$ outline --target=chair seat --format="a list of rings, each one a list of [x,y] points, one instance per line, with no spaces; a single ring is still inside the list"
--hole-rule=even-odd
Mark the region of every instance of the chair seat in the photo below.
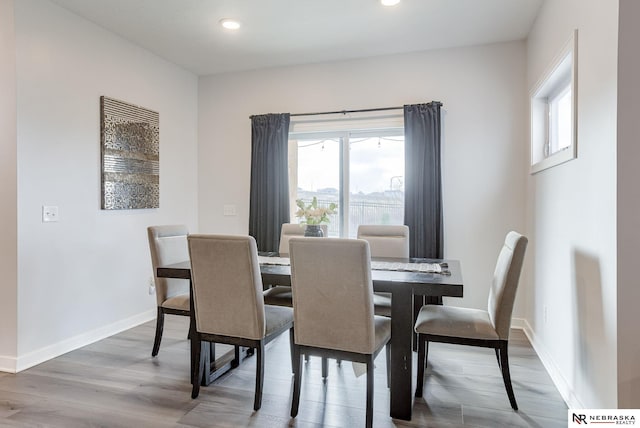
[[[180,295],[174,296],[164,301],[161,306],[164,308],[172,309],[190,311],[190,302],[188,293]]]
[[[283,306],[288,307],[292,307],[292,294],[291,287],[287,286],[275,286],[263,292],[264,299],[264,303],[267,305]]]
[[[374,311],[375,315],[383,316],[387,317],[391,317],[391,293],[374,293],[373,295]]]
[[[487,311],[474,309],[445,306],[435,305],[426,305],[421,308],[416,321],[415,328],[416,333],[423,334],[454,337],[489,340],[498,340],[499,337],[491,322]]]
[[[293,321],[293,309],[288,307],[266,305],[264,306],[265,312],[265,336],[268,336],[272,333],[281,329],[287,325],[290,325]]]

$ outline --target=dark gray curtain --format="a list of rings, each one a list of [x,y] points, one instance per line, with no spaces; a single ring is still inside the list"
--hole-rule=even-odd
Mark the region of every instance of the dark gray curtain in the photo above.
[[[290,117],[288,113],[252,116],[252,145],[249,232],[256,240],[259,251],[278,251],[278,247],[281,225],[290,221],[289,202],[288,167],[288,138]]]
[[[410,229],[410,256],[425,258],[443,258],[443,220],[441,170],[441,123],[440,108],[442,104],[438,102],[433,102],[426,104],[404,105],[405,149],[405,223]],[[443,305],[442,296],[428,296],[422,297],[414,296],[414,320],[423,304],[432,304]]]
[[[443,258],[443,220],[441,170],[441,125],[440,112],[441,102],[433,102],[426,104],[404,105],[405,147],[405,223],[410,229],[410,257]]]

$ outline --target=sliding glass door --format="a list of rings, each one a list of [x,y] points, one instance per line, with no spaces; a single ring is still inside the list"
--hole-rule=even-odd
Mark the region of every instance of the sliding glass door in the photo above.
[[[339,207],[338,213],[332,217],[329,226],[329,236],[338,237],[356,237],[358,224],[402,224],[404,219],[404,139],[403,130],[395,128],[380,130],[326,132],[310,134],[291,134],[289,144],[289,163],[290,195],[292,203],[292,221],[295,221],[295,200],[301,199],[308,203],[316,196],[319,206],[327,206],[332,202],[338,203]]]

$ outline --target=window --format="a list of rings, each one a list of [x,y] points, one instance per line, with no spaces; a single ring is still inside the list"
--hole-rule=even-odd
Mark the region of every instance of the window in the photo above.
[[[556,60],[531,92],[531,172],[535,173],[575,158],[577,154],[576,145],[576,99],[577,65],[576,61],[577,47],[577,29],[572,37]]]
[[[546,156],[550,155],[567,148],[571,145],[571,138],[572,134],[571,127],[571,114],[572,110],[571,105],[572,101],[571,92],[571,86],[570,83],[561,88],[560,92],[549,99],[549,112],[548,123],[549,125],[547,151]]]
[[[298,221],[295,217],[295,201],[302,198],[307,204],[316,196],[320,206],[327,206],[332,202],[338,203],[338,214],[333,216],[328,227],[330,237],[356,237],[359,224],[404,224],[404,129],[396,126],[392,128],[341,130],[314,132],[291,132],[289,143],[289,172],[291,211],[292,222]]]

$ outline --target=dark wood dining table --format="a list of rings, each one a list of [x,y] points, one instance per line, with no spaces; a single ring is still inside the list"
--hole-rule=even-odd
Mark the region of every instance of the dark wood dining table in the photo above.
[[[412,381],[413,373],[413,349],[412,344],[414,319],[412,312],[414,296],[442,296],[463,297],[463,280],[459,261],[453,260],[418,259],[373,259],[377,261],[388,261],[410,263],[446,263],[448,274],[391,270],[372,270],[373,289],[377,292],[392,293],[391,332],[392,337],[391,346],[390,417],[406,420],[411,420],[413,401]],[[224,355],[218,358],[206,358],[205,377],[202,382],[205,386],[238,363],[238,352],[228,355]],[[289,265],[260,264],[263,284],[291,285],[291,273]],[[191,279],[190,262],[184,262],[158,267],[156,276],[170,278]],[[195,329],[195,313],[191,310],[190,335]],[[195,350],[192,346],[191,351],[192,362]],[[203,353],[208,356],[208,352]]]

